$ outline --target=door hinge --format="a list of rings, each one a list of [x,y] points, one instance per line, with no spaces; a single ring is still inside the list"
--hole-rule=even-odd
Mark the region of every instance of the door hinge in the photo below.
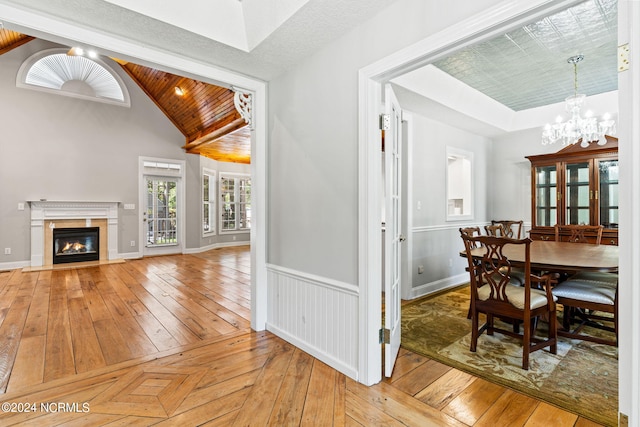
[[[628,43],[618,47],[618,72],[627,71],[629,68],[630,63],[629,59],[630,55],[630,50]]]
[[[381,131],[382,130],[389,130],[390,128],[390,122],[391,124],[390,115],[388,114],[381,114],[380,117],[380,123],[379,123]]]
[[[390,330],[385,328],[383,328],[379,330],[379,343],[390,344]]]

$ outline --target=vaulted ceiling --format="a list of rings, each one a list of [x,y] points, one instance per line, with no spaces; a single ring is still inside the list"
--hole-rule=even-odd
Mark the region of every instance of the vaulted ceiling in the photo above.
[[[176,75],[114,58],[129,76],[149,97],[185,137],[185,152],[197,154],[219,161],[242,163],[250,163],[250,131],[247,124],[236,109],[234,103],[234,91],[227,88]],[[33,40],[32,37],[0,27],[0,55]],[[181,89],[181,95],[177,94],[176,88]]]

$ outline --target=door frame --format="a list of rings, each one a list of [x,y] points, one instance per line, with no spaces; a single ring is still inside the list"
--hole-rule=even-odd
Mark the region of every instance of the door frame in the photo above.
[[[162,255],[184,253],[185,248],[186,228],[186,208],[185,203],[186,199],[185,194],[186,189],[185,180],[185,175],[186,161],[175,159],[167,159],[139,156],[139,172],[138,183],[139,189],[138,214],[140,252],[143,256]],[[166,178],[168,180],[175,180],[177,184],[177,201],[178,207],[177,212],[178,228],[177,226],[178,245],[159,246],[147,248],[146,243],[146,228],[144,222],[144,208],[146,207],[147,199],[146,181],[148,177]],[[180,172],[172,174],[153,173],[145,172],[144,161],[176,164],[180,165]]]
[[[103,54],[108,54],[115,57],[135,59],[136,63],[160,69],[171,73],[189,77],[212,84],[238,88],[252,95],[253,129],[251,133],[252,219],[252,226],[250,234],[251,256],[251,329],[259,331],[266,330],[267,312],[266,226],[267,151],[267,82],[214,65],[205,63],[151,46],[141,46],[135,42],[118,36],[68,22],[58,17],[44,15],[26,7],[0,4],[0,15],[5,24],[11,24],[12,28],[30,35],[66,45],[73,45],[83,43],[94,46]]]
[[[358,276],[360,296],[359,305],[360,310],[359,321],[361,325],[359,339],[359,381],[368,385],[378,383],[381,379],[382,358],[379,340],[379,330],[382,319],[381,294],[383,281],[380,260],[382,255],[380,235],[381,216],[380,211],[382,191],[379,176],[381,165],[379,150],[379,116],[381,109],[383,84],[401,75],[422,67],[465,47],[519,27],[526,23],[578,4],[583,0],[532,0],[528,2],[503,2],[377,61],[359,70],[358,119],[358,135],[359,165],[358,180],[358,225]]]

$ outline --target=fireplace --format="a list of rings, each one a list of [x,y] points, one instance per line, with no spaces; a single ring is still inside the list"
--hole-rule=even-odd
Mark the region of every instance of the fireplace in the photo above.
[[[31,209],[31,267],[40,267],[53,265],[53,230],[59,230],[71,228],[78,228],[99,227],[99,240],[98,259],[100,263],[119,259],[118,242],[118,202],[100,202],[52,201],[40,200],[38,201],[29,201]]]
[[[99,260],[99,250],[100,246],[99,241],[99,227],[82,227],[78,228],[53,228],[53,264],[57,264],[74,262],[95,261]]]

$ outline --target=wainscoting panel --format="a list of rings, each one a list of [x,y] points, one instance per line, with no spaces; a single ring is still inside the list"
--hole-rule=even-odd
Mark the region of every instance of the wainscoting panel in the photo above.
[[[353,379],[357,379],[358,341],[358,290],[356,286],[268,264],[268,312],[267,329]]]

